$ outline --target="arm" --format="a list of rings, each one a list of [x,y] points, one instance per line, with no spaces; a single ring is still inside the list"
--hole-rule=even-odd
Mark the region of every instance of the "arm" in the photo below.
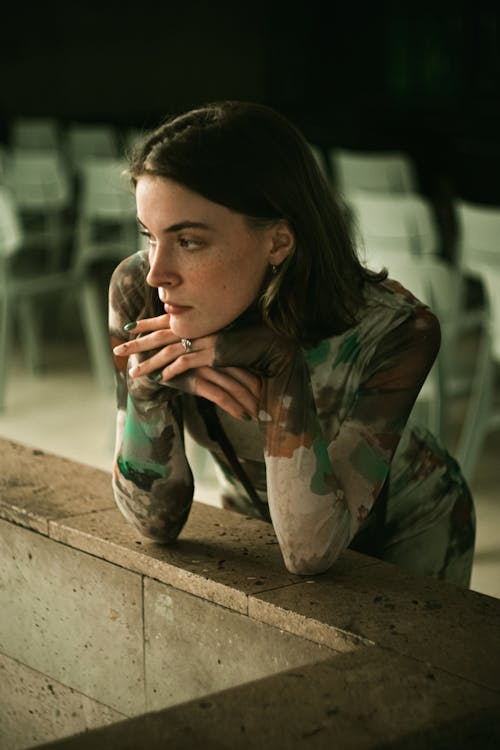
[[[185,456],[181,404],[178,391],[143,377],[132,379],[127,370],[137,362],[137,356],[114,356],[116,381],[117,411],[115,457],[112,483],[116,503],[126,519],[134,524],[142,534],[161,542],[172,541],[178,536],[188,516],[193,496],[193,478]],[[145,285],[144,261],[139,253],[121,262],[112,274],[109,290],[109,323],[112,348],[131,337],[122,330],[125,324],[140,317],[144,303],[143,293]]]
[[[154,365],[167,364],[162,371],[163,380],[171,381],[197,365],[209,366],[215,373],[226,367],[242,368],[262,376],[258,418],[263,438],[270,512],[286,566],[290,572],[308,575],[325,571],[348,545],[373,506],[387,477],[392,459],[410,412],[439,348],[440,332],[438,321],[427,308],[415,305],[404,310],[391,325],[378,325],[372,342],[364,345],[371,357],[363,365],[362,377],[353,394],[346,394],[345,383],[338,373],[353,356],[352,342],[347,337],[344,349],[333,363],[328,339],[313,350],[302,351],[294,343],[281,339],[263,325],[238,327],[195,341],[200,348],[187,356],[170,356],[166,347]],[[313,388],[311,377],[322,366],[329,374],[322,389]],[[324,415],[328,410],[336,412],[339,429],[324,428]]]
[[[431,311],[419,306],[417,312],[380,337],[368,362],[364,364],[361,383],[347,402],[342,377],[337,386],[343,399],[337,398],[334,379],[314,392],[310,378],[317,368],[343,368],[343,360],[332,361],[328,339],[314,350],[296,351],[282,347],[280,360],[276,349],[267,348],[263,355],[269,376],[264,379],[259,417],[264,446],[270,513],[287,569],[292,573],[309,575],[326,571],[348,545],[378,497],[389,471],[390,464],[413,404],[438,351],[440,338],[439,324]],[[337,415],[340,424],[334,435],[326,435],[320,413],[348,405],[346,413]],[[233,346],[225,346],[221,337],[219,352],[219,363],[237,356]],[[246,366],[259,367],[263,362],[248,359],[251,347],[240,346],[240,365],[242,351],[247,353]]]

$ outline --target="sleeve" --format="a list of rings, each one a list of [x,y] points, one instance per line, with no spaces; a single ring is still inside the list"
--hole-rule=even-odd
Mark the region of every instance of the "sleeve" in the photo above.
[[[188,517],[193,497],[193,478],[185,455],[181,397],[176,390],[153,382],[147,377],[132,379],[128,375],[131,363],[127,357],[114,357],[117,406],[115,453],[112,483],[115,500],[124,517],[136,526],[142,534],[159,542],[173,541],[177,537]],[[120,262],[112,275],[109,288],[109,328],[112,347],[130,338],[123,330],[124,325],[139,318],[144,311],[145,264],[140,252]]]
[[[325,572],[347,547],[374,504],[388,475],[391,461],[416,398],[437,354],[440,343],[440,325],[430,310],[422,306],[379,340],[364,369],[359,387],[349,402],[350,406],[342,418],[339,429],[333,437],[324,434],[319,415],[320,407],[313,392],[309,367],[325,347],[320,346],[316,352],[299,350],[282,358],[281,366],[269,377],[264,378],[261,409],[259,419],[263,436],[270,513],[287,569],[292,573],[308,575]],[[328,399],[328,388],[321,393],[321,398]]]

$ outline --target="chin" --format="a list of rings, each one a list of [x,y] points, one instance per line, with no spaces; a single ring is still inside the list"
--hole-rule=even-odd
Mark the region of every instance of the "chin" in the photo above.
[[[180,338],[194,339],[214,334],[221,330],[233,320],[224,319],[208,322],[204,321],[199,323],[185,319],[177,319],[173,316],[170,317],[170,327],[173,333]]]
[[[214,333],[216,329],[210,329],[207,327],[180,322],[177,323],[171,320],[170,325],[171,331],[180,338],[195,339]]]

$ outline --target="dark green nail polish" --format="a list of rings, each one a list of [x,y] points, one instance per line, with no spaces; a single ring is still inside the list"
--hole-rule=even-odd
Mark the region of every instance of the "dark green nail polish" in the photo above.
[[[128,323],[123,326],[123,330],[126,332],[128,332],[134,329],[137,325],[137,321],[133,321]]]
[[[251,421],[252,418],[251,417],[247,412],[244,412],[242,416],[243,416],[243,419],[247,421]]]
[[[161,372],[155,373],[157,374],[152,375],[152,379],[156,382],[158,382],[162,381],[163,377],[163,373]]]

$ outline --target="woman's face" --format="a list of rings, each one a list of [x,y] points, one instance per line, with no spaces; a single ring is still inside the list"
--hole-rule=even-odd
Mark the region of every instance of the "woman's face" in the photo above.
[[[249,227],[244,216],[209,200],[171,180],[159,177],[143,176],[137,180],[136,191],[137,214],[140,226],[148,238],[150,268],[147,279],[149,285],[158,289],[159,297],[170,316],[170,327],[178,337],[195,338],[218,331],[233,321],[256,300],[271,263],[278,264],[283,260],[276,247],[274,228],[256,230]]]

